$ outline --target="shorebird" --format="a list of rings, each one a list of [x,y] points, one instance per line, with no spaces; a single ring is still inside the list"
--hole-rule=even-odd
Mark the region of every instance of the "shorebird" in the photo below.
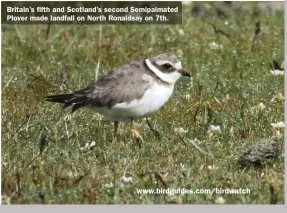
[[[52,102],[63,103],[63,109],[71,108],[71,113],[83,107],[87,107],[102,115],[108,119],[114,121],[114,138],[116,138],[119,122],[124,122],[131,121],[133,133],[137,136],[140,135],[133,124],[133,120],[140,118],[147,117],[166,103],[173,93],[175,83],[182,76],[191,77],[189,73],[183,70],[181,62],[175,55],[166,53],[142,60],[134,61],[119,67],[107,73],[91,85],[83,89],[71,93],[55,95],[45,97],[46,101]]]

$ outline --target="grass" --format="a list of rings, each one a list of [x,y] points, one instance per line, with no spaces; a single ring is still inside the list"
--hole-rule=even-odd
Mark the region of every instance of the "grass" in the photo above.
[[[284,156],[282,152],[274,165],[267,165],[260,169],[239,169],[237,160],[244,151],[260,139],[273,136],[271,123],[283,121],[284,113],[284,102],[277,100],[270,102],[273,96],[284,90],[284,77],[271,75],[269,64],[274,59],[282,62],[284,58],[284,17],[282,13],[263,12],[256,15],[246,14],[233,16],[226,20],[216,17],[209,20],[191,17],[189,8],[185,5],[183,25],[52,25],[47,39],[45,25],[2,25],[2,203],[11,204],[33,204],[37,203],[52,204],[165,204],[169,203],[188,204],[211,204],[223,199],[226,204],[253,204],[284,203]],[[143,140],[140,147],[133,143],[128,125],[122,123],[119,130],[121,134],[119,142],[112,142],[113,128],[112,123],[104,120],[98,115],[86,109],[78,111],[71,115],[61,109],[60,105],[45,102],[42,97],[53,94],[63,93],[83,88],[96,79],[96,72],[100,76],[105,72],[128,62],[160,54],[165,52],[173,52],[181,58],[184,68],[192,73],[193,80],[182,78],[176,85],[174,94],[169,102],[149,118],[153,126],[162,135],[160,140],[152,133],[143,119],[137,121]],[[225,195],[167,195],[137,194],[135,189],[153,189],[166,187],[173,189],[180,188],[192,189],[235,188],[250,188],[251,194]],[[231,40],[219,34],[221,49],[211,48],[210,43],[219,41],[210,23],[215,25],[230,34]],[[261,23],[261,31],[256,41],[254,50],[251,49],[255,23],[258,19]],[[221,133],[208,134],[208,124],[220,125]],[[92,150],[81,151],[80,148],[93,141],[97,144]],[[123,175],[132,176],[132,183],[124,183],[122,179]],[[186,131],[176,134],[176,128],[181,128]],[[258,106],[261,102],[266,106],[261,111]]]

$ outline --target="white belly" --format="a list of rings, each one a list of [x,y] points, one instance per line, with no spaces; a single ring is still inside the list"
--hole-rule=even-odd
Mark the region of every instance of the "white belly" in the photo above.
[[[159,85],[155,83],[152,87],[147,90],[143,96],[142,99],[136,100],[131,101],[130,103],[125,103],[127,102],[117,104],[110,109],[105,107],[99,108],[92,108],[97,112],[111,120],[124,121],[130,120],[132,118],[134,119],[147,116],[155,111],[164,105],[168,100],[171,96],[173,92],[174,86]]]

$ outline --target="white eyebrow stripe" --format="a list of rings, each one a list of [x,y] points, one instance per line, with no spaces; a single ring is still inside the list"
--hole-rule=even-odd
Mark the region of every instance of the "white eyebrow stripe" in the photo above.
[[[156,76],[160,77],[162,74],[162,73],[158,68],[153,65],[149,59],[145,59],[145,62],[147,66]]]
[[[160,66],[164,64],[168,64],[167,63],[172,65],[172,63],[170,61],[166,60],[158,60],[160,61],[156,61],[155,63]]]
[[[180,70],[182,70],[182,66],[181,61],[179,61],[174,65],[175,69]]]

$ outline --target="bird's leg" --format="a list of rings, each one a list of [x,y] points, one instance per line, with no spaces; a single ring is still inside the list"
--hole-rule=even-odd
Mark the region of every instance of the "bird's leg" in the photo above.
[[[146,117],[146,121],[153,134],[160,139],[161,139],[160,133],[155,129],[154,129],[147,118]]]
[[[119,122],[118,121],[114,121],[114,140],[117,140],[118,139],[117,135],[118,137],[117,133],[118,127]]]
[[[134,142],[138,142],[140,138],[142,141],[143,139],[139,132],[134,124],[132,118],[131,120],[131,125],[132,137]]]

